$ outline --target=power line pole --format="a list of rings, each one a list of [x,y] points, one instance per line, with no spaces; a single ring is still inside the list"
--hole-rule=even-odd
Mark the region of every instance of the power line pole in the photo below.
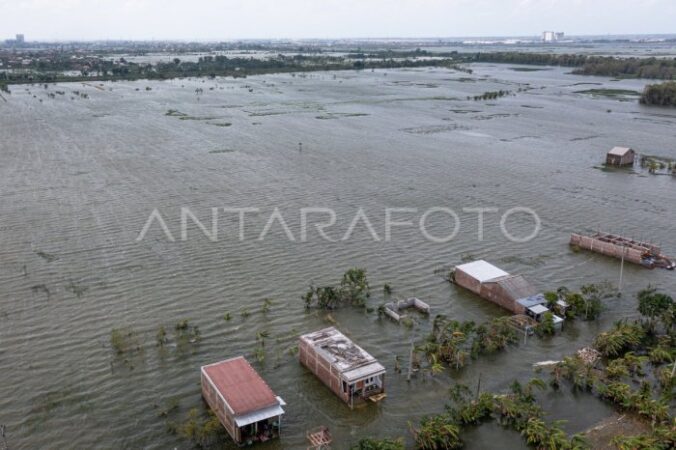
[[[618,287],[618,292],[621,293],[622,288],[623,270],[625,253],[626,247],[623,246],[622,249],[621,264],[620,269],[620,273]]]

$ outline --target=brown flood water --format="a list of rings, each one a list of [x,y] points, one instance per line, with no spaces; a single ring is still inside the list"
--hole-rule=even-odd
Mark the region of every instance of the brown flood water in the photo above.
[[[395,297],[417,296],[432,305],[433,313],[460,320],[486,321],[506,312],[447,283],[439,274],[468,258],[484,258],[511,272],[523,274],[542,290],[619,278],[619,262],[592,254],[571,252],[567,244],[570,232],[604,229],[658,242],[667,254],[676,255],[674,238],[676,178],[597,169],[608,149],[620,144],[648,154],[676,158],[676,111],[641,107],[633,97],[608,98],[575,92],[592,88],[641,90],[645,81],[574,76],[559,68],[530,72],[513,71],[510,66],[476,65],[474,75],[439,69],[276,75],[231,79],[104,83],[104,90],[78,84],[15,86],[0,107],[0,423],[6,424],[9,448],[191,448],[189,443],[167,432],[167,420],[181,421],[191,407],[200,406],[199,366],[244,353],[253,362],[257,332],[268,331],[265,363],[253,363],[272,388],[288,403],[282,439],[262,448],[304,448],[305,430],[318,425],[329,425],[340,450],[364,436],[409,436],[408,423],[443,409],[451,383],[475,385],[480,373],[484,389],[503,390],[515,379],[530,379],[534,362],[559,358],[590,342],[594,335],[618,319],[635,315],[635,293],[649,283],[673,294],[676,287],[674,273],[626,266],[624,296],[607,301],[607,309],[598,323],[570,323],[561,335],[545,340],[533,339],[504,353],[471,362],[463,371],[407,381],[393,371],[395,354],[405,358],[411,336],[422,337],[431,329],[431,320],[422,320],[411,330],[351,308],[332,313],[338,327],[388,367],[388,397],[382,403],[352,412],[288,353],[298,334],[329,325],[323,312],[305,312],[301,298],[309,283],[337,283],[346,268],[366,267],[374,293],[371,306],[382,304],[382,283],[392,284]],[[300,207],[334,208],[338,221],[327,233],[338,240],[361,206],[383,239],[385,208],[451,207],[459,213],[462,227],[453,242],[442,244],[425,240],[416,227],[394,227],[391,241],[374,241],[362,225],[347,241],[326,242],[311,228],[306,242],[299,242]],[[569,432],[581,431],[608,416],[612,410],[592,397],[565,393],[542,395],[551,419],[566,419]],[[246,239],[239,241],[236,215],[221,214],[219,242],[210,242],[193,226],[186,241],[180,240],[180,207],[187,207],[208,224],[212,208],[256,207],[262,211],[247,218]],[[542,219],[542,231],[534,241],[514,244],[499,233],[500,214],[515,206],[530,206]],[[489,448],[499,439],[505,449],[525,448],[521,437],[493,424],[466,432],[467,449]],[[157,349],[154,338],[160,324],[170,331],[183,318],[200,327],[202,338],[199,344]],[[112,328],[135,328],[145,350],[125,362],[110,349]],[[170,243],[155,225],[141,243],[135,240],[152,210],[158,208],[177,240]],[[297,240],[289,241],[276,223],[263,241],[256,240],[274,208],[279,207]],[[477,239],[476,214],[462,213],[462,207],[498,207],[499,214],[487,214],[483,241]],[[465,97],[503,88],[517,94],[492,101],[468,101]],[[533,223],[515,219],[508,223],[513,234],[528,235]],[[442,236],[448,226],[435,222],[429,231]],[[179,406],[167,419],[159,413],[176,401]],[[264,297],[274,300],[270,312],[260,311]],[[165,115],[171,108],[187,116]],[[49,99],[47,92],[65,91]]]

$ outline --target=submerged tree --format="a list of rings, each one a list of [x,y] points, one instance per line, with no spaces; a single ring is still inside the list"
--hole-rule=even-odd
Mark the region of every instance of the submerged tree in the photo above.
[[[671,330],[676,318],[676,308],[673,299],[669,296],[659,292],[656,289],[649,287],[639,292],[637,296],[639,302],[638,311],[648,319],[649,329],[652,333],[655,328],[655,322],[660,321],[668,334]]]
[[[307,309],[315,305],[322,309],[335,309],[341,306],[350,305],[363,307],[370,296],[370,287],[367,278],[365,269],[355,268],[350,268],[343,276],[339,287],[332,286],[316,287],[311,284],[308,291],[303,297]]]

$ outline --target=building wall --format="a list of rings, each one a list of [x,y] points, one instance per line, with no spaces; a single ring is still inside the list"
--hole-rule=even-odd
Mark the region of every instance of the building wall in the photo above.
[[[208,405],[216,415],[223,426],[236,443],[240,443],[241,439],[239,428],[235,425],[233,414],[229,407],[225,403],[219,394],[202,372],[201,377],[202,394]]]
[[[509,297],[499,283],[495,282],[486,282],[481,285],[479,295],[483,298],[492,302],[516,314],[523,314],[523,308],[513,299]]]
[[[339,372],[322,356],[315,351],[314,347],[309,344],[305,341],[301,339],[299,343],[299,361],[312,372],[339,397],[344,401],[349,403],[349,397],[348,393],[344,393],[342,389],[342,381]]]
[[[635,153],[631,151],[622,156],[609,154],[608,153],[606,163],[609,165],[614,165],[618,166],[623,165],[631,165],[634,163],[634,159]]]
[[[481,283],[477,280],[460,269],[456,269],[454,273],[454,279],[455,283],[477,294],[480,294],[481,288]]]
[[[575,245],[581,248],[589,250],[609,256],[621,259],[623,251],[625,261],[640,264],[642,263],[642,252],[636,249],[619,246],[615,244],[598,240],[591,237],[574,234],[571,237],[570,244]]]

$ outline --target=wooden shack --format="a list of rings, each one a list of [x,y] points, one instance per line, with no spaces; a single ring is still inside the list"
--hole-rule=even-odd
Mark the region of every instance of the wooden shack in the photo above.
[[[633,165],[635,158],[635,152],[633,149],[624,147],[615,147],[607,153],[606,163],[607,165],[620,166]]]
[[[241,356],[201,367],[201,378],[202,394],[205,400],[232,438],[238,444],[252,444],[256,442],[263,442],[279,437],[281,429],[281,418],[284,413],[282,408],[285,404],[281,398],[275,395],[271,389],[244,357]]]
[[[384,398],[385,386],[384,381],[386,370],[375,358],[353,342],[334,327],[330,327],[315,332],[302,335],[299,340],[299,361],[312,372],[338,396],[352,408],[356,405],[369,399],[373,400]]]
[[[460,265],[455,268],[452,275],[452,279],[454,283],[475,293],[481,297],[502,307],[517,315],[526,315],[541,320],[543,313],[550,310],[545,307],[546,301],[544,295],[535,288],[521,275],[513,275],[483,260],[478,260],[473,262]],[[555,323],[564,320],[555,315]]]

